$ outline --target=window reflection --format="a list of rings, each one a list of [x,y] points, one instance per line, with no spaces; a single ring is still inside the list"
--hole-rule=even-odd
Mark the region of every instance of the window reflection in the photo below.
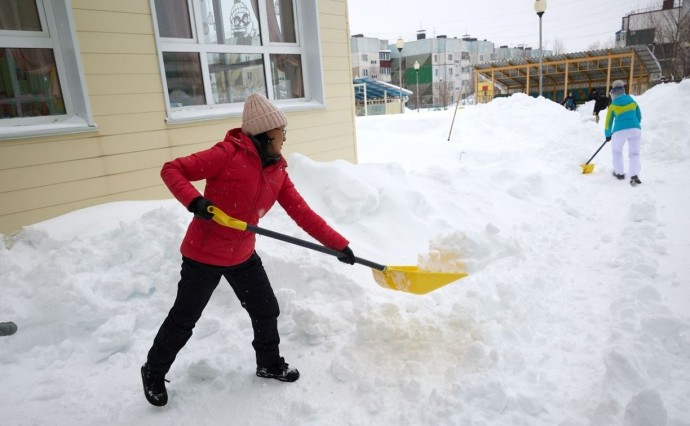
[[[0,3],[0,30],[31,31],[42,31],[36,3],[35,1],[17,0],[2,0]]]
[[[269,30],[269,38],[271,42],[277,42],[296,43],[294,22],[295,23],[292,0],[266,0],[266,6],[268,18]]]
[[[0,49],[0,118],[10,118],[29,117],[66,114],[65,106],[60,85],[53,50],[51,49],[20,48],[16,49]]]
[[[204,39],[206,43],[213,44],[246,45],[261,46],[261,38],[258,15],[258,5],[257,0],[203,0],[201,4],[204,26]]]
[[[250,93],[259,92],[273,99],[305,98],[302,59],[305,50],[297,42],[295,0],[155,0],[155,4],[168,92],[171,108],[178,108],[191,105],[217,105],[243,102]],[[269,35],[262,34],[260,24]],[[189,8],[189,3],[194,5],[193,10]],[[192,40],[179,40],[188,37]]]
[[[188,39],[192,38],[192,34],[187,0],[156,0],[155,3],[159,33],[161,37],[178,38],[183,38]]]
[[[300,98],[304,97],[304,85],[302,73],[301,55],[291,54],[278,54],[276,55],[270,55],[273,88],[276,99],[283,99]]]
[[[223,103],[242,102],[253,92],[258,92],[266,95],[265,73],[263,63],[263,54],[230,54],[210,53],[208,56],[209,70],[214,101],[217,104]]]
[[[171,107],[177,107],[195,105],[205,105],[206,101],[203,84],[199,54],[195,52],[164,52],[163,57],[166,79]]]

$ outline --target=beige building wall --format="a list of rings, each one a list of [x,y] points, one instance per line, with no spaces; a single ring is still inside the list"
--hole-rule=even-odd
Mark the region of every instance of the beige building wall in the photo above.
[[[90,103],[97,131],[87,133],[0,141],[0,233],[8,235],[28,225],[78,209],[111,201],[171,198],[159,175],[162,164],[170,159],[206,148],[223,138],[227,130],[240,125],[240,116],[182,124],[166,124],[166,111],[149,0],[72,0],[72,8]],[[350,72],[349,35],[346,0],[319,0],[319,21],[325,85],[326,108],[322,110],[288,113],[289,131],[284,150],[286,156],[296,151],[318,161],[341,159],[357,162],[354,116],[354,102]]]

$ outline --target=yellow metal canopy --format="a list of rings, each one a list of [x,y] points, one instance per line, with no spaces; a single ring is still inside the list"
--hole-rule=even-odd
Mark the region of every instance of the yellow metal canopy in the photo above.
[[[658,79],[661,74],[661,68],[657,59],[646,45],[552,55],[543,57],[542,64],[542,92],[545,97],[556,100],[565,93],[579,90],[582,95],[594,88],[604,88],[607,94],[612,82],[616,80],[625,80],[631,94],[639,94],[648,88],[650,81]],[[484,63],[474,66],[476,88],[483,82],[491,82],[495,88],[493,96],[517,93],[539,94],[539,56],[505,61]],[[482,92],[478,92],[479,100],[487,101],[492,99],[481,99]]]

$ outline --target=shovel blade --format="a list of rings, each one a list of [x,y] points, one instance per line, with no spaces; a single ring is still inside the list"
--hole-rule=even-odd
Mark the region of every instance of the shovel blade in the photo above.
[[[590,163],[591,164],[583,164],[581,165],[583,174],[587,174],[592,173],[592,172],[594,169],[594,164]]]
[[[416,266],[387,266],[384,271],[373,269],[373,275],[375,280],[381,287],[416,294],[425,294],[465,277],[469,274],[465,273],[431,272],[421,270]]]

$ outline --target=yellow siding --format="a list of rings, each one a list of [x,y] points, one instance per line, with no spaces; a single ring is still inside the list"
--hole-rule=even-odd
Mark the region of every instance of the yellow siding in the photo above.
[[[112,201],[169,198],[170,194],[160,180],[159,173],[163,163],[173,158],[210,147],[223,138],[227,130],[240,125],[240,117],[168,125],[149,0],[71,0],[89,101],[97,131],[74,135],[63,135],[0,141],[0,233],[9,234],[24,226],[81,208]],[[345,0],[318,0],[326,101],[326,109],[312,111],[287,113],[290,126],[284,154],[298,152],[319,161],[345,160],[356,162],[354,111],[351,81],[347,5]]]
[[[101,138],[101,150],[103,155],[107,156],[132,152],[152,150],[160,150],[168,147],[168,132],[164,130],[140,132],[135,139],[128,134],[105,136]]]
[[[102,54],[98,53],[88,54],[81,55],[85,75],[88,84],[90,75],[126,75],[149,74],[154,74],[160,78],[158,59],[155,52],[145,55],[123,54]]]
[[[149,2],[145,0],[119,0],[115,1],[111,0],[72,0],[72,8],[75,13],[80,10],[98,11],[107,12],[121,12],[137,14],[142,14],[150,16]]]
[[[165,150],[157,150],[128,153],[104,157],[105,160],[103,166],[107,175],[111,175],[134,172],[141,170],[146,170],[153,169],[158,171],[163,163],[167,162],[169,154],[167,149]]]
[[[146,34],[153,35],[152,21],[147,8],[146,13],[119,12],[100,10],[94,10],[74,9],[73,16],[76,24],[82,32],[107,33],[142,34]]]
[[[114,134],[129,134],[133,137],[139,137],[140,133],[156,129],[166,129],[165,120],[165,114],[163,110],[159,112],[98,116],[94,116],[97,123],[101,134],[111,135]]]
[[[339,15],[321,14],[320,21],[321,27],[324,28],[336,29],[338,30],[347,31],[347,22]]]
[[[94,158],[52,163],[26,167],[0,170],[0,194],[15,191],[29,189],[36,187],[48,187],[57,183],[68,182],[87,179],[97,177],[103,175],[102,159]],[[21,208],[18,206],[0,206],[0,212],[5,208]]]
[[[100,148],[96,139],[73,139],[67,140],[50,139],[46,140],[35,140],[21,141],[21,144],[16,141],[0,141],[0,171],[11,169],[18,169],[33,165],[47,164],[81,158],[95,157],[100,155]]]
[[[87,83],[88,92],[91,96],[106,95],[129,94],[140,94],[149,93],[156,94],[159,99],[162,92],[161,75],[156,72],[149,74],[90,74]],[[165,102],[161,99],[161,103]]]
[[[165,105],[159,93],[152,93],[150,94],[127,94],[91,96],[91,105],[94,116],[101,116],[118,115],[132,113],[143,113],[155,111],[165,112]]]
[[[346,1],[342,0],[319,0],[320,12],[321,16],[328,15],[333,15],[340,16],[346,18],[347,14]]]
[[[155,53],[156,46],[153,35],[104,33],[98,33],[90,32],[80,35],[79,40],[81,52],[85,54],[91,53],[108,54],[126,54],[131,55]]]
[[[196,143],[206,143],[210,145],[223,139],[228,130],[232,128],[241,126],[240,118],[231,120],[218,120],[204,126],[194,125],[189,125],[185,127],[180,126],[170,129],[169,134],[169,142],[170,146],[181,146]]]

